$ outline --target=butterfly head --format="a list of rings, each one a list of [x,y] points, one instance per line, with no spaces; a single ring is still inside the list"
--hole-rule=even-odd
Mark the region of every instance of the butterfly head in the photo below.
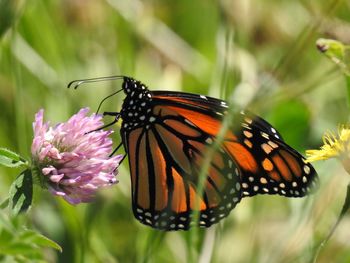
[[[143,91],[148,91],[148,90],[147,86],[142,83],[141,82],[130,77],[128,77],[124,76],[123,79],[122,89],[127,96],[132,94],[133,93],[139,93]]]
[[[123,128],[128,129],[132,129],[138,126],[142,126],[145,122],[149,121],[151,117],[151,105],[152,97],[151,93],[145,85],[139,81],[133,79],[128,77],[124,77],[122,88],[126,96],[123,103],[121,113],[121,117],[123,120]]]

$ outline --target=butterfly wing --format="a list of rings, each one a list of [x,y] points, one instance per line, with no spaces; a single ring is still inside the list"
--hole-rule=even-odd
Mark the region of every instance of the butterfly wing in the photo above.
[[[207,227],[217,222],[228,214],[241,199],[241,187],[239,171],[232,159],[222,148],[215,152],[208,170],[208,175],[204,183],[204,193],[198,193],[197,187],[199,174],[204,161],[205,155],[216,134],[220,128],[222,113],[216,116],[212,110],[207,109],[201,113],[197,111],[193,114],[200,114],[199,118],[207,124],[205,128],[201,128],[184,116],[184,107],[176,102],[171,103],[167,100],[163,100],[154,95],[153,113],[154,121],[150,124],[128,131],[122,130],[123,140],[127,150],[131,172],[133,210],[135,217],[143,223],[156,228],[168,230],[189,229],[192,213],[197,204],[200,211],[199,220],[199,226]]]
[[[295,150],[284,142],[281,135],[267,122],[261,118],[249,112],[241,112],[239,115],[235,116],[233,125],[231,126],[234,136],[226,138],[223,143],[223,149],[230,157],[239,169],[239,173],[243,196],[252,196],[258,194],[277,194],[289,197],[300,197],[304,196],[317,184],[318,180],[317,174],[311,164],[305,162],[305,158]],[[178,109],[187,120],[192,122],[203,129],[207,129],[211,126],[203,120],[201,114],[205,113],[220,121],[227,112],[227,106],[226,102],[218,99],[188,93],[177,95],[173,93],[162,94],[162,92],[156,92],[164,104],[170,105],[175,102]],[[214,137],[221,125],[221,123],[213,126],[218,127],[211,132]]]
[[[257,171],[251,171],[242,169],[241,174],[242,192],[243,196],[252,196],[258,194],[277,194],[288,197],[302,197],[309,193],[311,188],[315,187],[318,182],[317,174],[311,164],[305,162],[305,158],[295,150],[285,143],[282,139],[280,134],[268,123],[262,119],[248,112],[246,113],[241,113],[239,120],[241,124],[241,128],[236,130],[239,143],[243,146],[252,154],[257,167]],[[231,150],[233,158],[236,154]],[[227,146],[230,152],[230,146]],[[237,164],[241,167],[243,165]]]
[[[155,228],[166,230],[189,229],[193,209],[200,208],[199,226],[208,227],[226,216],[233,209],[243,196],[252,196],[259,193],[266,194],[278,194],[293,197],[299,197],[305,195],[309,190],[309,185],[314,182],[317,177],[315,172],[311,165],[305,163],[303,157],[282,141],[280,135],[265,121],[251,114],[241,114],[234,120],[237,125],[231,128],[224,137],[224,141],[214,154],[208,170],[203,193],[199,193],[197,189],[199,171],[203,165],[206,153],[221,128],[223,118],[227,112],[226,102],[217,99],[186,93],[164,92],[152,92],[152,123],[127,131],[122,128],[123,142],[129,157],[129,163],[131,171],[133,212],[138,220]]]

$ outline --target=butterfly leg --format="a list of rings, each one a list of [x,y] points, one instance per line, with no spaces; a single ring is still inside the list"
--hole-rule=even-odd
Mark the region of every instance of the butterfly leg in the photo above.
[[[122,143],[120,143],[113,151],[110,155],[109,157],[113,156],[119,149],[122,145]],[[124,157],[123,160],[125,157],[124,155]]]
[[[118,112],[104,112],[103,115],[106,116],[106,115],[109,116],[115,116],[115,119],[111,122],[96,129],[88,132],[87,133],[95,132],[101,130],[102,130],[113,125],[117,122],[118,122],[118,121],[120,117],[120,113]]]
[[[103,112],[103,116],[114,116],[118,118],[119,120],[120,114],[119,112]]]
[[[126,156],[126,153],[121,160],[118,165],[113,171],[113,173],[117,172],[117,170],[121,163],[122,163]]]

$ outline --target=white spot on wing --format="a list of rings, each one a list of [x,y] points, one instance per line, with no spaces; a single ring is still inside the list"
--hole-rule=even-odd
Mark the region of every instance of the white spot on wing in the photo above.
[[[241,186],[237,181],[236,185],[236,189],[239,191],[241,187]]]
[[[308,165],[304,165],[304,171],[307,175],[308,174],[310,173],[310,167]]]
[[[211,144],[213,141],[209,136],[206,140],[206,143]]]
[[[261,132],[261,136],[268,140],[269,140],[269,135],[267,133],[263,132]]]
[[[221,101],[221,106],[222,106],[226,108],[228,108],[228,106],[226,102],[225,101]]]

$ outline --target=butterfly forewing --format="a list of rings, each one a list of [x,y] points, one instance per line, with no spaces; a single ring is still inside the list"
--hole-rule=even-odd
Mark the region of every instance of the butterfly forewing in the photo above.
[[[240,177],[243,196],[252,196],[258,194],[277,194],[289,197],[302,197],[309,193],[311,189],[317,184],[318,180],[317,174],[311,164],[306,163],[302,155],[286,144],[276,129],[263,119],[249,112],[242,112],[235,116],[231,129],[227,134],[223,143],[224,149],[232,159],[240,170]],[[191,121],[214,136],[220,130],[222,115],[226,115],[227,104],[223,101],[217,99],[191,94],[187,94],[179,96],[172,94],[162,95],[160,91],[157,93],[164,104],[170,105],[183,115],[187,121]]]
[[[194,210],[200,210],[198,225],[207,227],[217,222],[228,214],[241,199],[239,176],[239,171],[232,160],[222,148],[213,154],[213,160],[209,167],[204,185],[203,193],[199,193],[197,187],[199,180],[199,176],[209,144],[213,141],[212,136],[197,127],[188,120],[184,122],[184,117],[171,108],[164,106],[156,106],[155,111],[155,121],[146,129],[139,128],[127,133],[126,139],[129,156],[129,163],[131,168],[133,208],[136,218],[142,222],[156,228],[168,230],[188,229],[191,223],[191,217]]]

